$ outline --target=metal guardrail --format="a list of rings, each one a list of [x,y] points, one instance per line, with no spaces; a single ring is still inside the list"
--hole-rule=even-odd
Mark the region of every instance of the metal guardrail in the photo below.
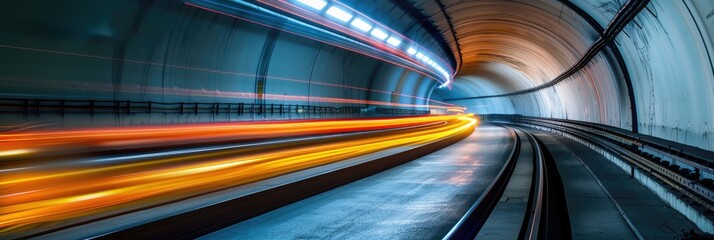
[[[714,211],[714,190],[701,184],[701,180],[697,179],[693,179],[691,175],[684,175],[670,168],[671,165],[656,161],[652,157],[647,157],[607,141],[600,139],[590,137],[581,132],[579,133],[571,130],[560,128],[559,131],[566,132],[577,137],[597,145],[618,157],[626,160],[638,167],[645,170],[675,189],[706,208]]]
[[[621,143],[635,146],[643,151],[649,151],[666,156],[675,161],[683,163],[696,168],[704,172],[714,175],[714,159],[708,159],[696,156],[679,147],[668,145],[663,145],[659,143],[648,141],[639,137],[612,130],[606,126],[578,121],[529,117],[514,115],[495,115],[482,115],[481,117],[486,119],[503,120],[514,122],[539,122],[580,129],[584,131],[596,134]]]
[[[429,110],[418,110],[405,108],[383,107],[335,107],[311,105],[287,104],[269,104],[218,102],[169,102],[141,101],[83,100],[41,99],[20,99],[0,98],[0,114],[22,114],[26,116],[31,115],[49,114],[49,113],[62,115],[69,114],[155,114],[210,114],[214,115],[225,114],[235,114],[239,116],[246,114],[353,114],[414,115],[429,114]]]
[[[509,117],[509,121],[529,126],[553,130],[571,135],[597,146],[624,160],[628,161],[633,165],[646,171],[707,209],[714,211],[714,186],[711,179],[701,178],[699,171],[707,169],[698,169],[694,172],[680,169],[678,165],[669,162],[655,157],[651,154],[638,149],[643,145],[647,144],[638,139],[627,138],[620,135],[615,137],[600,129],[591,129],[581,124],[576,124],[565,122],[558,122],[554,120],[546,120],[527,117],[520,118],[514,117]],[[640,142],[642,145],[630,144],[633,142]]]

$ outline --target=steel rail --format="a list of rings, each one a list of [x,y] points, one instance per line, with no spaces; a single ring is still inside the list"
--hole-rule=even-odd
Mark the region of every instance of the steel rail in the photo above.
[[[455,225],[443,238],[444,240],[469,239],[474,239],[480,230],[484,225],[490,214],[493,210],[501,197],[515,169],[516,163],[520,154],[521,144],[517,133],[512,128],[508,128],[514,141],[512,150],[508,159],[496,177],[476,201]]]

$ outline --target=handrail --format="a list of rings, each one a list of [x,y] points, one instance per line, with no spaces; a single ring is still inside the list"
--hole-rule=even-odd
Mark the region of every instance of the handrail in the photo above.
[[[595,146],[630,164],[630,172],[634,177],[635,169],[641,169],[690,199],[698,205],[705,209],[714,210],[714,187],[711,183],[711,179],[705,178],[700,175],[698,171],[705,172],[709,170],[702,168],[690,159],[677,159],[678,164],[689,164],[690,167],[696,167],[697,171],[693,172],[680,170],[677,164],[670,165],[668,161],[654,157],[653,155],[635,148],[636,145],[622,141],[630,141],[627,136],[620,139],[613,138],[612,134],[604,131],[600,131],[597,126],[590,127],[586,124],[582,123],[573,123],[570,121],[558,121],[554,119],[550,120],[530,117],[512,116],[508,116],[508,121],[517,124],[539,128],[543,128],[558,132],[571,136],[579,141]],[[637,138],[637,142],[643,146],[649,144],[646,140]],[[654,151],[663,151],[660,149],[651,149]]]
[[[673,188],[690,198],[707,209],[714,210],[714,191],[710,186],[706,188],[702,181],[691,179],[691,175],[688,176],[668,168],[662,164],[662,162],[656,161],[625,148],[617,147],[614,143],[606,141],[605,139],[598,139],[592,136],[588,136],[586,132],[578,129],[569,129],[562,127],[559,129],[552,127],[551,128],[571,135],[588,142],[596,145],[603,149],[631,163],[639,168],[644,169],[665,182]]]
[[[33,99],[11,98],[0,98],[0,113],[11,113],[28,115],[32,114],[37,115],[46,113],[67,114],[87,113],[92,115],[102,113],[125,114],[149,114],[153,113],[174,114],[233,114],[242,115],[247,113],[262,114],[368,114],[374,113],[392,115],[415,115],[428,114],[429,110],[419,110],[407,108],[391,107],[377,107],[371,108],[354,106],[348,107],[339,107],[312,105],[267,103],[263,104],[238,102],[166,102],[119,100],[81,100],[59,99]]]
[[[636,145],[641,148],[645,146],[652,148],[652,150],[671,155],[677,158],[677,161],[683,162],[695,166],[701,170],[714,174],[714,160],[706,156],[714,155],[709,151],[698,149],[700,151],[705,152],[710,155],[703,156],[697,153],[687,152],[687,146],[683,144],[669,141],[671,140],[659,139],[663,142],[657,142],[657,137],[634,133],[631,135],[626,132],[627,130],[618,131],[613,127],[605,125],[580,121],[563,119],[530,117],[517,115],[509,115],[492,114],[479,116],[483,119],[504,119],[514,122],[534,122],[534,121],[571,128],[577,128],[597,135],[604,138],[632,145]],[[649,140],[645,138],[651,138],[654,140]]]

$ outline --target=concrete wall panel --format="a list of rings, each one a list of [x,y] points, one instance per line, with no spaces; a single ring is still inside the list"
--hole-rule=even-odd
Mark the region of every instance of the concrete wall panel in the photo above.
[[[78,0],[66,2],[48,1],[18,1],[6,2],[0,12],[0,55],[9,60],[0,65],[0,96],[7,98],[39,98],[62,99],[173,102],[228,102],[288,104],[307,104],[338,107],[365,105],[318,101],[320,97],[336,99],[390,101],[406,103],[425,103],[414,98],[398,96],[394,99],[383,91],[423,96],[427,94],[422,82],[432,81],[412,71],[353,52],[242,20],[195,8],[174,0],[130,1],[101,1]],[[164,120],[172,122],[182,117],[165,119],[148,116],[132,116],[132,123],[159,123]],[[107,124],[128,122],[123,120],[111,120],[116,117],[93,119]],[[23,121],[3,118],[2,122]],[[266,100],[256,99],[261,92]]]

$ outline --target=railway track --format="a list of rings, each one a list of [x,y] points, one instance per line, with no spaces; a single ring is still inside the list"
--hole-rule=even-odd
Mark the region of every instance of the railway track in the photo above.
[[[532,179],[527,201],[523,215],[523,221],[518,229],[510,229],[509,231],[518,232],[518,239],[572,239],[562,180],[559,175],[552,156],[543,143],[531,133],[517,127],[503,126],[510,130],[515,141],[513,149],[507,162],[487,189],[477,200],[460,220],[443,239],[474,239],[484,227],[494,211],[512,178],[518,162],[532,160],[533,167],[531,174]],[[519,156],[523,148],[532,148],[533,154],[531,159],[525,159]]]

